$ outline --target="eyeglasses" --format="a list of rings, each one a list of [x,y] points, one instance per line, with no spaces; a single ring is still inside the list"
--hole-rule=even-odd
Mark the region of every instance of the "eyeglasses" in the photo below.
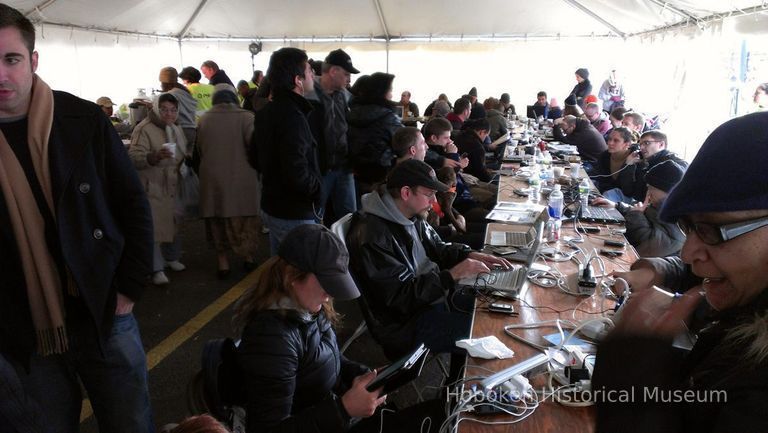
[[[431,192],[433,193],[427,194],[426,194],[417,190],[416,188],[411,188],[414,193],[421,195],[430,200],[430,201],[435,200],[436,200],[436,191]]]
[[[178,109],[170,109],[160,108],[159,110],[161,114],[176,114],[178,113]]]
[[[768,226],[768,216],[764,216],[759,218],[735,223],[720,225],[704,223],[695,223],[685,218],[678,219],[677,225],[684,234],[688,235],[694,230],[698,236],[706,245],[717,245],[758,229],[762,227]]]
[[[641,140],[643,141],[639,141],[638,144],[644,146],[651,145],[649,144],[655,143],[662,142],[658,140]]]

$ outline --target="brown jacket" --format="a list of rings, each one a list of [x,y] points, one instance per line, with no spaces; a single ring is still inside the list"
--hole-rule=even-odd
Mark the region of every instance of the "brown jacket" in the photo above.
[[[231,104],[224,103],[216,105],[202,116],[198,125],[197,145],[201,158],[200,171],[200,210],[202,218],[219,217],[255,216],[259,214],[260,193],[260,182],[256,171],[248,163],[247,150],[254,128],[254,114]]]

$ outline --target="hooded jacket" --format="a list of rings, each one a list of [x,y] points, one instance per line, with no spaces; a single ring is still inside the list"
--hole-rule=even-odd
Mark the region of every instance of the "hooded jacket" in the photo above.
[[[403,126],[400,120],[394,112],[391,104],[380,103],[353,98],[350,102],[350,111],[347,118],[349,128],[348,133],[349,156],[352,167],[356,177],[366,183],[373,183],[381,181],[386,177],[387,171],[391,168],[394,154],[390,144],[395,131]]]
[[[583,110],[584,106],[584,98],[592,93],[592,87],[591,83],[589,79],[585,79],[581,83],[577,83],[572,90],[569,95],[574,95],[576,99],[576,102]]]
[[[454,289],[455,285],[448,269],[466,258],[470,252],[469,246],[461,244],[444,243],[432,227],[420,218],[406,219],[384,186],[362,197],[362,210],[354,214],[347,237],[347,243],[350,254],[350,270],[361,291],[361,298],[372,315],[373,323],[367,322],[375,339],[384,347],[385,352],[396,353],[413,345],[412,337],[416,319],[432,305],[445,301],[446,295]]]

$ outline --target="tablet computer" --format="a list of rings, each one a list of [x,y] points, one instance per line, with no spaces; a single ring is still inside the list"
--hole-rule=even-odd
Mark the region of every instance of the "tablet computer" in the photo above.
[[[422,343],[417,349],[387,367],[378,373],[377,377],[366,386],[367,391],[372,392],[382,387],[382,394],[387,394],[394,390],[418,377],[421,373],[424,364],[430,350]]]

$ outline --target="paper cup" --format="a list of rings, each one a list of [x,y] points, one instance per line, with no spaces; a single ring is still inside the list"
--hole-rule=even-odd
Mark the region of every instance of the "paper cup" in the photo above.
[[[175,159],[176,155],[176,143],[172,143],[168,142],[170,143],[165,143],[163,144],[163,148],[168,150],[170,151],[172,155],[172,159]]]
[[[571,174],[570,172],[572,178],[577,179],[580,177],[580,164],[578,163],[571,163],[570,166],[571,170]]]

